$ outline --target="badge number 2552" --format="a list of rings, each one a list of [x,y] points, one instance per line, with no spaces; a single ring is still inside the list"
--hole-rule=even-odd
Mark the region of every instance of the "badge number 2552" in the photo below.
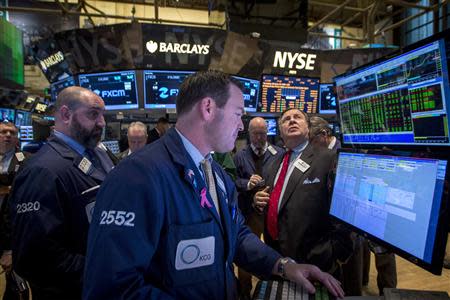
[[[100,225],[112,225],[123,226],[134,227],[134,225],[135,213],[133,212],[119,211],[111,210],[109,211],[102,211],[101,216]]]

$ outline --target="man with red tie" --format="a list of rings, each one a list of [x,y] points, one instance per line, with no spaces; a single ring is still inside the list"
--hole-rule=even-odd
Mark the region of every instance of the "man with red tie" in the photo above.
[[[264,190],[256,193],[254,199],[255,208],[265,212],[265,241],[275,249],[279,250],[282,255],[290,257],[299,262],[315,264],[325,271],[338,274],[340,262],[345,261],[351,254],[353,245],[349,232],[344,231],[332,222],[328,214],[330,204],[329,183],[329,174],[333,167],[335,154],[327,149],[320,149],[308,143],[309,127],[309,119],[307,114],[297,109],[287,109],[281,116],[279,120],[280,133],[287,149],[285,155],[275,160],[268,167],[265,175],[267,186]]]

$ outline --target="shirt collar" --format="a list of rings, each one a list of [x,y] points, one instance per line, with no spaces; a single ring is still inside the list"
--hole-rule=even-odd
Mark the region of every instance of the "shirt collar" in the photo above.
[[[302,152],[303,152],[305,148],[306,148],[308,144],[308,140],[304,141],[306,142],[300,144],[294,148],[292,149],[291,149],[294,155],[292,156],[296,156],[298,155]]]
[[[72,138],[68,136],[63,133],[56,130],[54,130],[54,135],[58,138],[62,140],[64,142],[71,148],[81,155],[85,155],[84,154],[86,148],[82,145],[76,141]]]
[[[200,152],[177,128],[175,128],[176,131],[179,135],[186,150],[194,162],[197,167],[199,168],[200,164],[203,159],[205,159]],[[205,158],[209,159],[210,155],[208,154]]]
[[[250,146],[253,151],[257,156],[258,154],[258,152],[256,147],[252,144],[250,144]],[[268,143],[266,142],[262,150],[263,150],[262,155],[264,155],[268,147]]]
[[[332,136],[331,139],[331,141],[329,145],[328,144],[328,149],[331,149],[329,150],[333,149],[334,145],[335,147],[336,141],[336,137]]]

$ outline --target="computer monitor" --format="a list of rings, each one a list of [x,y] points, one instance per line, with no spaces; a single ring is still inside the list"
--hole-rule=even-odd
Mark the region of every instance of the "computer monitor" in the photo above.
[[[319,93],[319,78],[298,77],[294,77],[278,75],[263,75],[262,79],[261,112],[272,112],[270,113],[282,112],[289,108],[297,108],[308,113],[317,113]]]
[[[16,126],[19,130],[19,139],[22,141],[32,141],[33,139],[33,131],[31,114],[32,113],[24,111],[18,110],[16,112],[15,124]]]
[[[56,101],[57,96],[61,91],[67,87],[74,86],[76,86],[77,85],[76,78],[72,76],[71,76],[64,79],[51,84],[50,91],[51,89],[51,99],[54,101]]]
[[[21,110],[28,111],[32,111],[34,108],[36,101],[36,97],[24,95],[20,100],[18,105],[16,108]],[[39,97],[38,98],[39,100]]]
[[[270,136],[276,136],[277,134],[277,119],[273,118],[265,118],[265,119],[267,126],[267,135]]]
[[[15,111],[14,109],[4,108],[0,108],[0,122],[6,122],[4,121],[10,122],[14,122],[15,118]]]
[[[145,102],[144,107],[150,109],[157,109],[176,108],[176,101],[178,94],[180,85],[186,77],[195,72],[192,71],[164,71],[144,70],[144,96]]]
[[[335,87],[333,83],[320,83],[319,104],[319,113],[322,114],[336,114],[336,103],[337,99]]]
[[[393,250],[397,254],[435,274],[441,274],[447,233],[446,206],[447,199],[444,195],[444,181],[446,177],[447,164],[445,160],[386,155],[339,152],[337,168],[330,209],[330,214],[336,219],[349,225],[358,232],[379,244]]]
[[[136,75],[135,71],[117,71],[119,72],[114,72],[90,74],[83,74],[78,76],[79,84],[80,86],[91,90],[100,96],[104,101],[106,110],[133,109],[138,109],[138,102],[136,80]]]
[[[448,58],[450,54],[449,40],[444,37],[435,40],[413,45],[391,57],[386,57],[379,61],[334,78],[336,85],[339,107],[339,115],[342,127],[343,139],[344,144],[369,145],[401,145],[405,147],[414,146],[450,146],[449,129],[449,124],[450,91],[448,73]]]
[[[258,80],[243,77],[235,76],[231,76],[236,79],[242,84],[243,88],[244,105],[245,111],[250,112],[256,112],[258,104],[259,97],[260,81]]]

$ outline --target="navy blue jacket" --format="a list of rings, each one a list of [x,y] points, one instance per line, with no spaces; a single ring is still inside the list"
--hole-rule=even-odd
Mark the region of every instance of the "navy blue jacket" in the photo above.
[[[204,180],[183,145],[181,139],[175,129],[171,129],[162,138],[123,160],[108,176],[98,195],[89,235],[83,295],[84,299],[236,299],[236,284],[232,262],[267,279],[280,255],[261,242],[243,223],[244,219],[237,208],[235,187],[229,176],[213,161],[212,166],[215,177],[222,219],[213,207],[201,206],[201,192],[205,187]],[[214,203],[207,192],[209,204]]]
[[[242,212],[246,217],[253,211],[252,206],[253,196],[256,191],[247,191],[247,185],[251,176],[256,173],[255,164],[252,155],[253,155],[253,151],[249,143],[245,148],[241,149],[234,157],[234,162],[236,166],[237,172],[236,186],[239,193],[239,206]],[[268,149],[264,154],[262,164],[263,168],[263,174],[259,174],[261,177],[265,172],[265,168],[274,160],[279,157],[284,155],[285,150],[279,147],[269,144]]]
[[[78,167],[83,158],[62,141],[55,137],[51,137],[48,142],[33,156],[25,162],[15,179],[10,198],[11,205],[10,209],[13,234],[12,240],[13,260],[13,266],[16,272],[28,281],[32,287],[33,299],[81,299],[82,277],[84,266],[88,227],[88,215],[95,199],[95,191],[84,193],[85,191],[102,183],[105,176],[94,168],[89,169],[92,173],[87,175]],[[105,161],[109,161],[107,155],[96,149],[97,154]]]

